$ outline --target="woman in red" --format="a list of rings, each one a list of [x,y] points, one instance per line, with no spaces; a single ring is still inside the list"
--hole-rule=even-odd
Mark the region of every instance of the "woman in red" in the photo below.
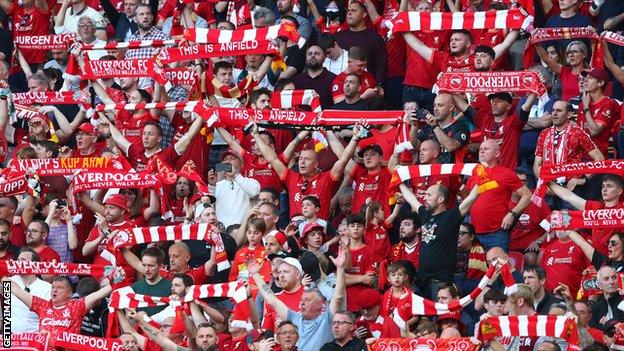
[[[580,73],[588,67],[588,66],[585,62],[588,52],[587,46],[581,41],[573,41],[567,46],[565,54],[567,61],[567,65],[555,61],[546,51],[541,45],[536,45],[535,48],[540,58],[548,67],[552,71],[560,77],[562,88],[562,99],[567,101],[568,100],[579,95],[579,86],[578,82]]]

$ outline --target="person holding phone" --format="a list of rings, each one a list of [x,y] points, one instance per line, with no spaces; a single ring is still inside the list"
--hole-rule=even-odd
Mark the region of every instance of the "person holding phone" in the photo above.
[[[49,227],[49,232],[47,240],[47,244],[59,254],[61,262],[73,262],[72,250],[76,249],[78,245],[78,239],[75,227],[72,221],[72,216],[65,200],[49,198],[47,199],[47,216],[45,221]]]
[[[237,152],[230,150],[226,150],[221,156],[221,162],[224,166],[230,164],[229,171],[224,173],[224,178],[216,183],[215,196],[218,200],[215,207],[217,218],[226,228],[233,224],[242,223],[247,213],[252,207],[252,199],[258,196],[260,189],[260,183],[255,179],[243,176],[241,172],[243,161]]]

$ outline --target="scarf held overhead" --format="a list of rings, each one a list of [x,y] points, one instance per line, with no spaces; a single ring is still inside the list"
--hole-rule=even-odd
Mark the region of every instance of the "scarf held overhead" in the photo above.
[[[111,266],[56,262],[36,262],[24,261],[4,260],[0,262],[0,276],[21,275],[45,275],[49,274],[62,275],[74,275],[93,276],[99,278],[105,276],[110,275],[115,267]]]
[[[46,35],[24,36],[14,36],[14,42],[15,46],[22,50],[26,49],[35,50],[61,50],[66,49],[78,39],[75,33],[70,33],[68,34]]]
[[[463,337],[465,338],[454,338],[436,339],[428,338],[430,339],[420,338],[416,339],[398,338],[383,338],[375,339],[369,347],[369,351],[411,351],[434,350],[457,351],[478,351],[480,346],[472,342],[471,338]]]
[[[127,160],[122,157],[117,157],[113,158],[107,157],[95,157],[73,158],[68,158],[27,159],[19,159],[15,158],[11,160],[7,167],[3,170],[3,174],[8,171],[8,175],[15,175],[30,171],[34,171],[40,176],[59,176],[72,175],[78,172],[95,171],[109,171],[114,172],[129,171],[131,167]]]
[[[90,80],[110,78],[135,77],[151,77],[161,84],[165,85],[168,81],[164,70],[159,62],[153,59],[134,59],[130,60],[86,60],[81,77],[84,80]]]
[[[37,104],[44,105],[67,104],[79,104],[85,106],[89,106],[91,102],[90,99],[90,94],[82,91],[46,91],[44,92],[35,92],[13,93],[10,95],[12,100],[24,105],[30,105]]]
[[[87,190],[96,189],[123,188],[141,188],[139,189],[160,187],[161,185],[159,177],[154,174],[150,174],[126,172],[80,172],[74,177],[73,182],[74,192],[79,193]]]
[[[200,44],[208,44],[252,41],[256,40],[261,41],[271,41],[278,38],[284,38],[296,43],[302,48],[305,43],[305,39],[301,37],[294,24],[288,23],[280,23],[282,24],[260,28],[248,29],[226,30],[199,28],[190,28],[185,30],[184,39]]]
[[[537,73],[532,71],[521,71],[515,72],[450,72],[442,73],[438,79],[437,85],[440,91],[473,93],[482,94],[493,93],[501,91],[516,92],[530,92],[542,96],[546,91],[545,85],[541,82]]]
[[[271,97],[271,107],[279,109],[291,109],[303,105],[311,106],[312,112],[321,112],[320,100],[318,94],[312,89],[306,89],[304,90],[283,90],[279,92],[274,92]]]
[[[174,47],[161,50],[157,58],[164,64],[176,62],[214,57],[235,56],[241,56],[250,54],[274,55],[279,56],[279,49],[271,41],[263,40],[251,40],[247,41],[238,41],[222,43],[213,43]]]
[[[599,39],[600,38],[593,27],[563,27],[561,28],[537,28],[527,42],[524,52],[524,67],[527,68],[533,66],[534,62],[535,45],[547,41],[554,41],[562,39],[590,39],[595,44],[595,48],[592,47],[591,67],[601,68],[604,66],[603,49]]]
[[[63,348],[68,350],[89,351],[97,350],[100,351],[116,351],[124,349],[122,341],[118,339],[104,338],[67,332],[63,332],[56,337],[52,342],[53,346],[57,348]]]
[[[575,230],[581,228],[605,228],[624,227],[624,208],[603,208],[605,209],[585,210],[571,210],[553,211],[550,216],[550,224],[552,230]]]
[[[218,228],[210,224],[204,223],[198,224],[150,227],[135,228],[130,232],[120,231],[113,239],[113,245],[115,248],[126,247],[132,247],[139,244],[160,242],[165,241],[192,240],[204,240],[215,247],[215,260],[217,264],[217,270],[221,271],[230,267],[223,241],[220,235]]]
[[[465,29],[469,30],[476,29],[526,29],[534,21],[532,16],[525,17],[518,8],[509,10],[495,11],[473,12],[400,12],[391,20],[386,23],[389,29],[388,35],[391,36],[395,33],[419,31],[448,30],[452,30]]]
[[[487,341],[495,337],[502,337],[523,336],[540,337],[545,336],[562,338],[569,343],[569,350],[579,350],[578,344],[579,340],[578,331],[575,321],[564,316],[544,315],[525,316],[510,316],[490,317],[480,322],[478,329],[478,336],[479,340]]]

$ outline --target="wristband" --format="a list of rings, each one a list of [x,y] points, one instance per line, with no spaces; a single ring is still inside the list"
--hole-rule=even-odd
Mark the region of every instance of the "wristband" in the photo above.
[[[508,214],[509,213],[513,215],[512,216],[516,219],[518,219],[520,215],[513,211],[514,210],[509,210]]]

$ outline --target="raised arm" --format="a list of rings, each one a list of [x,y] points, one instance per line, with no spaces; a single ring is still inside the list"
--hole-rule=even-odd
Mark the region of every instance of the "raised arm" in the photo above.
[[[276,312],[281,320],[287,320],[288,312],[288,307],[282,301],[277,298],[275,294],[271,289],[264,281],[263,276],[259,273],[260,269],[260,265],[256,261],[252,259],[247,262],[247,269],[251,275],[264,299],[266,303],[270,305]]]
[[[570,230],[568,233],[569,238],[581,249],[589,261],[592,262],[593,254],[594,256],[595,251],[594,247],[581,236],[578,232]]]
[[[221,127],[217,127],[217,130],[221,136],[228,145],[230,149],[231,149],[235,152],[241,156],[244,150],[242,147],[234,137],[225,128]]]
[[[336,274],[337,276],[336,283],[330,304],[330,311],[332,315],[346,307],[346,279],[345,274],[346,252],[347,249],[341,245],[339,249],[338,255],[335,259],[330,256],[332,261],[336,267]]]
[[[328,130],[326,134],[328,143],[332,151],[337,155],[341,155],[345,153],[345,148],[333,131]],[[356,164],[351,157],[345,167],[345,172],[350,175],[352,170]]]
[[[276,152],[263,141],[259,134],[257,125],[254,125],[251,133],[259,150],[264,157],[271,165],[280,179],[283,179],[286,174],[287,168],[280,160]]]
[[[366,0],[365,3],[368,14],[371,21],[371,22],[375,23],[376,21],[380,16],[376,8],[374,3],[370,0]]]
[[[145,320],[147,315],[143,312],[129,311],[127,316],[132,319],[136,322],[149,338],[155,342],[161,347],[163,351],[172,351],[189,350],[185,348],[177,345],[158,330],[152,326]]]
[[[102,115],[102,124],[108,122],[109,129],[110,131],[111,137],[117,146],[123,151],[126,156],[128,155],[128,151],[131,144],[123,135],[119,129],[107,118]],[[178,141],[179,142],[182,140]]]
[[[16,283],[13,281],[8,277],[1,278],[3,282],[10,281],[11,283],[11,294],[15,295],[18,299],[22,302],[30,309],[32,305],[32,295],[27,292],[23,289]]]
[[[108,283],[108,278],[102,279],[103,285],[100,289],[90,294],[85,297],[85,303],[87,311],[90,310],[103,299],[111,294],[112,288],[109,281]]]
[[[548,183],[548,187],[556,196],[569,203],[577,209],[580,210],[584,210],[587,201],[579,196],[575,194],[570,190],[557,184],[553,182]]]
[[[174,144],[174,149],[178,155],[184,154],[188,148],[191,142],[199,132],[203,126],[205,122],[203,118],[198,115],[191,125],[188,131],[181,137],[179,141]]]
[[[619,65],[615,63],[607,44],[603,39],[602,43],[604,50],[603,49],[604,57],[604,61],[605,65],[614,76],[620,83],[624,82],[624,72]],[[624,18],[624,13],[620,15]],[[606,24],[608,22],[605,22],[605,26]]]
[[[309,11],[311,12],[315,21],[316,21],[322,16],[319,11],[314,1],[312,0],[308,0],[307,2]]]
[[[353,135],[349,143],[344,150],[339,156],[339,160],[332,166],[331,170],[331,174],[334,179],[340,179],[348,163],[352,158],[357,146],[357,144],[361,137],[365,132],[365,127],[359,124],[356,124],[353,129]]]
[[[561,74],[562,66],[561,64],[551,59],[545,49],[540,45],[535,45],[535,50],[540,58],[548,67],[548,68],[556,74],[559,75]]]
[[[496,54],[495,59],[500,58],[511,46],[516,40],[519,36],[519,30],[512,30],[507,33],[507,34],[504,40],[499,44],[493,47],[493,49],[495,53]]]
[[[468,213],[472,205],[476,200],[479,194],[478,191],[478,185],[475,185],[471,190],[469,194],[462,202],[459,206],[459,211],[462,216],[466,216]]]
[[[308,131],[302,131],[298,133],[298,134],[287,146],[284,150],[282,154],[283,158],[288,161],[290,161],[296,149],[300,142],[306,139],[306,137],[311,133]]]
[[[420,207],[422,206],[422,205],[413,192],[403,183],[402,182],[399,186],[401,192],[405,200],[411,207],[413,211],[418,212]]]
[[[402,33],[406,42],[412,50],[416,51],[417,53],[427,61],[430,61],[434,50],[427,46],[423,43],[414,35],[410,32]]]
[[[65,17],[66,12],[69,6],[70,3],[71,5],[71,0],[63,0],[59,12],[56,17],[55,23],[55,27],[64,27]],[[59,33],[58,31],[57,34]]]

